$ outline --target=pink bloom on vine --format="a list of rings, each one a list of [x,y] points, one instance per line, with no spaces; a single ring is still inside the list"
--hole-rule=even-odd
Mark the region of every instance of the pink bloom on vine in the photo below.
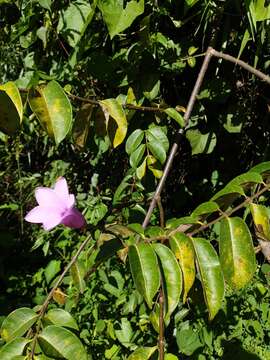
[[[64,225],[71,228],[82,228],[86,223],[84,217],[75,207],[75,197],[73,194],[69,194],[68,187],[65,177],[60,177],[56,182],[54,188],[40,187],[35,190],[35,195],[38,205],[34,208],[26,215],[25,220],[32,223],[42,223],[44,230],[50,230],[60,224]]]

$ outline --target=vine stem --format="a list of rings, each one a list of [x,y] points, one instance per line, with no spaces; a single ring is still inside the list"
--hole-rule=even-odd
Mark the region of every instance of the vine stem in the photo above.
[[[207,51],[206,51],[204,60],[199,73],[196,81],[191,95],[188,104],[187,109],[184,116],[185,124],[185,128],[187,127],[191,113],[193,109],[196,99],[212,56],[226,60],[242,67],[270,85],[270,77],[262,72],[256,69],[245,62],[230,55],[217,51],[211,47],[208,47]],[[172,166],[173,160],[179,146],[182,135],[184,133],[184,129],[180,129],[177,136],[175,141],[173,144],[166,163],[163,174],[158,184],[154,195],[149,206],[148,210],[143,223],[143,228],[146,228],[149,222],[154,209],[155,209],[156,205],[164,186],[169,173]]]
[[[63,280],[65,276],[72,266],[77,260],[79,256],[83,250],[89,242],[92,237],[90,233],[80,246],[78,250],[66,267],[53,287],[49,293],[41,308],[39,312],[39,320],[35,335],[33,339],[33,341],[31,353],[31,360],[35,359],[34,358],[35,349],[39,332],[41,328],[41,321],[46,311],[50,301],[56,289],[59,287]]]

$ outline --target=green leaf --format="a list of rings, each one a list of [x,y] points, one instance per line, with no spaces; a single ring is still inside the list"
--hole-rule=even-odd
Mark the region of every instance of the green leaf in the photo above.
[[[87,27],[90,23],[93,17],[95,10],[97,0],[93,0],[92,7],[89,2],[90,1],[84,0],[76,0],[71,2],[65,10],[60,12],[60,16],[59,21],[57,28],[58,33],[60,33],[67,41],[71,47],[75,47],[79,42],[84,34]]]
[[[46,280],[47,284],[49,284],[56,275],[61,269],[61,261],[59,260],[51,260],[47,266],[44,271],[44,273]]]
[[[78,338],[70,331],[64,328],[53,325],[45,327],[38,337],[38,342],[41,348],[45,355],[54,358],[63,358],[67,360],[74,360],[74,356],[81,360],[88,360],[87,354],[82,344]]]
[[[26,346],[30,341],[31,340],[23,338],[17,337],[15,338],[0,348],[0,359],[3,360],[9,360],[13,359],[13,357],[18,355],[22,355]]]
[[[185,2],[187,5],[187,6],[191,7],[195,5],[199,0],[185,0]]]
[[[191,216],[197,217],[202,215],[214,213],[213,212],[219,211],[219,207],[218,207],[217,203],[216,203],[212,201],[208,201],[208,202],[203,203],[198,206],[192,213]]]
[[[218,256],[215,250],[208,240],[200,238],[192,238],[192,241],[195,252],[197,263],[204,294],[205,301],[209,312],[209,319],[212,320],[220,309],[222,305],[222,301],[224,297],[224,281],[220,264]]]
[[[55,308],[57,309],[52,309],[48,311],[48,312],[44,318],[45,321],[49,321],[50,322],[54,325],[65,327],[76,330],[79,330],[78,326],[76,322],[69,312],[66,311],[62,309],[59,309]]]
[[[258,232],[262,234],[265,239],[270,241],[270,232],[269,215],[268,210],[265,206],[257,204],[251,203],[250,206],[251,211],[254,223]]]
[[[176,228],[181,225],[197,224],[199,223],[199,219],[196,217],[190,216],[186,216],[184,217],[179,218],[175,218],[169,219],[166,223],[166,227],[167,229],[171,229]]]
[[[38,318],[38,316],[33,310],[29,308],[24,307],[15,310],[8,315],[4,320],[2,324],[0,332],[3,339],[7,342],[12,340],[17,337],[24,335],[35,322]]]
[[[263,162],[258,164],[250,169],[249,171],[253,173],[255,172],[260,174],[265,175],[265,174],[268,175],[270,174],[270,161],[266,161],[268,162]]]
[[[136,18],[144,12],[144,0],[135,1],[137,0],[132,0],[126,3],[126,7],[124,8],[124,4],[123,0],[108,0],[106,1],[102,0],[98,0],[98,6],[102,14],[104,21],[108,28],[111,39],[118,34],[122,32],[128,28],[133,22]]]
[[[220,208],[226,209],[229,205],[231,205],[234,200],[241,195],[245,197],[245,192],[241,186],[231,184],[226,186],[222,189],[211,198],[211,201],[216,201]]]
[[[180,268],[175,256],[171,250],[167,246],[157,243],[152,245],[160,261],[161,267],[161,272],[163,280],[165,297],[165,317],[164,315],[165,324],[168,325],[171,315],[176,308],[179,302],[182,289],[182,276]]]
[[[256,259],[251,235],[247,226],[243,220],[237,216],[233,218],[226,218],[221,221],[219,247],[221,264],[225,279],[232,288],[239,289],[245,286],[252,278],[256,269]]]
[[[149,360],[152,355],[154,354],[157,349],[157,346],[153,346],[155,347],[141,347],[136,349],[128,358],[128,360]]]
[[[115,99],[107,99],[105,100],[99,101],[100,104],[102,108],[106,119],[108,119],[108,115],[109,116],[115,121],[117,125],[117,129],[113,133],[111,137],[112,139],[113,137],[113,147],[115,148],[122,143],[126,135],[127,131],[127,121],[125,113],[120,103]],[[107,129],[109,125],[109,121],[107,121]]]
[[[214,149],[216,145],[216,137],[215,133],[211,133],[211,132],[204,134],[202,134],[199,130],[195,129],[197,130],[187,130],[186,135],[186,136],[190,143],[192,150],[192,155],[200,154],[203,153],[207,154],[211,153]]]
[[[153,142],[148,142],[147,145],[148,148],[151,152],[154,157],[159,160],[162,165],[165,162],[166,158],[166,152],[164,148],[160,142],[151,141]]]
[[[156,294],[159,288],[160,284],[160,275],[158,269],[158,265],[157,258],[153,249],[150,244],[142,243],[134,245],[130,245],[128,254],[131,270],[132,276],[136,287],[138,291],[144,298],[149,308],[153,307],[152,306],[152,299]]]
[[[154,127],[150,127],[146,132],[146,135],[148,142],[152,143],[156,142],[161,143],[163,148],[164,148],[165,152],[167,152],[169,148],[169,142],[166,134],[164,130],[164,128],[157,126],[152,126]]]
[[[84,292],[86,284],[85,283],[84,278],[86,270],[85,267],[84,262],[80,259],[78,259],[72,266],[70,271],[71,273],[72,279],[75,285],[82,295],[83,291]]]
[[[131,154],[130,159],[130,164],[132,168],[136,169],[141,161],[142,158],[145,152],[146,146],[145,144],[142,144]]]
[[[179,329],[176,333],[176,339],[178,347],[181,352],[182,353],[189,356],[193,354],[197,349],[203,346],[200,339],[199,333],[194,332],[194,330],[190,327],[187,328],[185,327]]]
[[[263,180],[261,176],[258,172],[254,172],[250,171],[249,172],[242,174],[231,180],[227,185],[227,186],[234,185],[238,185],[243,187],[248,186],[251,184],[259,184],[263,182]]]
[[[16,132],[19,128],[22,120],[23,114],[23,107],[21,97],[18,89],[14,82],[8,82],[5,84],[0,86],[0,106],[1,110],[0,115],[0,130],[9,135],[11,135]]]
[[[169,238],[169,243],[171,248],[176,258],[179,262],[183,277],[183,302],[185,304],[188,293],[193,285],[195,280],[195,256],[193,246],[191,241],[189,237],[182,233],[177,233]]]
[[[51,0],[38,0],[38,2],[40,5],[41,6],[46,9],[50,11],[51,7]]]
[[[140,129],[136,129],[136,130],[131,133],[131,134],[127,139],[125,148],[128,155],[130,155],[138,148],[142,141],[144,137],[144,131]]]
[[[124,346],[128,348],[131,344],[132,338],[134,332],[133,331],[130,323],[126,318],[122,318],[121,321],[121,330],[115,330],[115,334],[120,343]]]
[[[165,356],[164,360],[178,360],[177,356],[174,355],[170,353],[166,353],[168,354],[165,354]]]
[[[93,110],[94,108],[92,104],[84,104],[80,109],[77,114],[73,125],[72,133],[74,141],[76,146],[79,150],[83,150],[84,149],[87,142],[88,135],[90,126],[90,120],[92,116]]]
[[[50,137],[55,141],[57,145],[66,137],[70,130],[72,122],[72,108],[68,98],[62,88],[57,82],[53,80],[46,85],[41,85],[35,88],[32,88],[29,92],[28,99],[30,106],[32,110],[35,114],[40,122],[47,132]]]
[[[176,109],[172,108],[168,108],[163,111],[170,117],[176,121],[180,126],[181,127],[183,128],[185,126],[185,122],[183,117]]]

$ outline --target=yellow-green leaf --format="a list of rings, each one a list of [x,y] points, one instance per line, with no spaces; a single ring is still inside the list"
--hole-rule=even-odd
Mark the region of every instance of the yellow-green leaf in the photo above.
[[[232,288],[239,289],[245,286],[252,278],[256,269],[256,259],[251,235],[247,226],[243,220],[237,216],[233,218],[226,218],[221,221],[220,228],[220,237],[219,244],[220,260],[225,279]]]
[[[23,107],[21,97],[18,89],[14,82],[7,82],[6,84],[0,85],[0,130],[9,135],[11,135],[16,132],[19,128],[22,120],[23,114]]]
[[[26,345],[32,340],[19,337],[17,337],[15,338],[0,348],[0,359],[3,360],[12,360],[16,355],[16,357],[22,354],[23,353],[26,346]]]
[[[128,360],[146,360],[150,359],[150,358],[154,353],[157,349],[157,346],[153,346],[155,347],[145,347],[137,348],[128,358]]]
[[[24,335],[27,330],[36,322],[38,316],[33,310],[29,308],[24,307],[15,310],[8,315],[3,322],[0,330],[1,336],[6,342],[8,342],[17,337]]]
[[[31,108],[34,113],[51,138],[54,139],[57,145],[66,137],[70,130],[72,122],[72,108],[69,100],[61,86],[57,82],[53,80],[46,85],[41,85],[35,88],[31,89],[28,96],[28,100]]]
[[[64,328],[53,325],[45,327],[38,337],[38,342],[41,348],[45,355],[54,358],[59,358],[69,360],[73,360],[76,358],[82,360],[87,360],[88,358],[87,354],[79,338],[70,331]]]
[[[267,208],[265,206],[258,204],[253,203],[249,205],[251,206],[250,207],[254,223],[257,229],[258,233],[261,233],[265,239],[270,241],[270,231],[269,216]]]
[[[193,246],[191,241],[189,237],[182,233],[177,233],[169,239],[170,246],[176,258],[179,262],[182,271],[183,277],[183,302],[186,302],[187,295],[193,284],[195,280],[195,259]]]
[[[108,121],[107,123],[107,129],[112,130],[110,135],[110,130],[109,132],[110,138],[112,138],[113,143],[113,147],[115,148],[121,144],[125,138],[127,131],[127,121],[125,113],[120,103],[115,99],[107,99],[99,102],[103,110],[106,120],[108,117],[108,115],[115,121],[117,126],[116,130],[111,127],[110,129]]]
[[[22,101],[19,90],[14,82],[8,82],[0,86],[0,90],[2,90],[6,92],[6,93],[10,98],[14,104],[17,110],[20,120],[21,121],[22,121],[23,115],[23,106]]]

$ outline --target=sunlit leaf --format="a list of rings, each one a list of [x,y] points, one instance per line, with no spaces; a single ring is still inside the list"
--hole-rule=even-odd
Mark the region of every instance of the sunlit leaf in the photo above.
[[[25,334],[37,320],[38,316],[33,310],[29,308],[24,307],[15,310],[8,315],[4,320],[0,330],[1,336],[7,343],[15,338],[19,337]]]
[[[57,30],[68,42],[70,46],[75,47],[83,36],[85,31],[87,27],[90,23],[93,17],[95,10],[97,0],[93,0],[92,5],[90,5],[89,1],[83,0],[76,0],[71,2],[70,2],[69,6],[64,10],[60,11],[59,24],[58,22]]]
[[[209,241],[201,238],[192,238],[192,241],[195,252],[196,258],[197,263],[203,290],[205,300],[209,313],[209,319],[212,320],[220,309],[222,305],[222,303],[224,296],[224,281],[222,272],[218,256],[215,250]]]
[[[183,276],[183,301],[185,304],[188,293],[192,286],[195,280],[195,256],[193,246],[191,241],[189,237],[182,233],[176,233],[175,235],[171,236],[169,240],[170,246],[176,258],[179,262],[180,266]]]
[[[126,145],[126,150],[127,154],[131,155],[139,146],[141,143],[144,137],[144,131],[140,129],[136,129],[136,130],[132,132],[130,136],[127,138]]]
[[[264,237],[266,239],[270,241],[270,233],[269,214],[267,208],[264,206],[259,204],[251,203],[250,206],[251,211],[254,223],[259,234],[260,232]]]
[[[115,132],[114,131],[111,137],[113,141],[113,147],[115,148],[122,143],[126,135],[127,131],[127,121],[125,113],[120,103],[115,99],[108,99],[100,101],[100,103],[104,113],[109,115],[116,123],[117,124],[117,128]],[[107,122],[107,129],[108,127],[109,126]]]
[[[130,164],[132,168],[136,169],[137,167],[140,163],[143,156],[145,152],[146,146],[145,144],[142,144],[131,154],[130,159]]]
[[[11,135],[16,132],[19,128],[22,120],[23,114],[23,107],[21,97],[18,89],[14,82],[7,82],[6,84],[0,85],[0,130],[9,135]]]
[[[72,108],[68,98],[62,88],[57,82],[53,80],[46,85],[41,85],[35,88],[32,88],[29,92],[28,98],[30,106],[32,110],[35,114],[40,122],[47,132],[50,137],[54,139],[57,145],[66,137],[70,130],[72,122]]]
[[[176,109],[172,108],[168,108],[163,111],[170,117],[176,121],[180,126],[180,127],[184,127],[185,125],[184,119],[183,117]]]
[[[250,232],[245,222],[241,218],[237,217],[229,218],[227,217],[221,221],[220,230],[219,248],[220,254],[220,259],[225,279],[231,287],[239,289],[246,285],[252,278],[256,269],[256,259]]]
[[[192,155],[200,154],[203,153],[207,154],[211,153],[214,149],[216,145],[216,137],[215,133],[210,133],[202,134],[200,131],[196,129],[197,130],[187,130],[186,136],[190,143],[192,150]]]
[[[85,286],[85,283],[84,278],[86,270],[85,267],[84,262],[80,259],[78,259],[72,266],[70,272],[71,270],[71,275],[74,283],[77,288],[80,292],[81,294],[84,292],[86,284]]]
[[[107,1],[101,0],[98,1],[98,6],[102,14],[104,20],[108,28],[111,39],[116,35],[122,32],[128,28],[133,22],[136,18],[138,16],[144,12],[144,0],[133,0],[126,2],[126,6],[124,8],[124,4],[123,0],[109,0]]]
[[[17,337],[15,338],[0,348],[0,359],[3,360],[12,360],[14,356],[17,356],[22,355],[26,346],[30,341],[31,340],[19,337]]]
[[[135,283],[136,287],[139,292],[144,298],[149,308],[153,307],[152,306],[152,299],[156,294],[160,285],[160,275],[158,269],[158,265],[157,258],[153,249],[150,244],[142,243],[130,246],[128,255],[131,269],[132,276]]]
[[[219,210],[219,208],[216,202],[210,201],[203,203],[198,206],[192,213],[191,216],[195,216],[194,217],[203,215],[208,214],[210,214]]]
[[[173,252],[166,246],[160,243],[152,244],[161,264],[161,275],[163,279],[165,299],[165,314],[164,319],[167,326],[171,315],[177,306],[179,302],[182,289],[182,276],[180,268],[175,256]]]
[[[78,359],[83,360],[88,360],[87,354],[81,342],[76,335],[75,335],[70,331],[64,328],[55,325],[51,325],[44,328],[38,337],[38,342],[41,348],[45,355],[54,358],[63,358],[67,360],[74,360],[75,353]]]
[[[150,359],[150,357],[154,354],[157,349],[157,346],[153,346],[155,347],[141,347],[136,349],[128,358],[128,360],[146,360]]]
[[[61,326],[76,330],[79,330],[78,326],[76,322],[69,312],[66,311],[62,309],[58,309],[57,308],[49,310],[44,318],[45,321],[48,321],[54,325]]]

